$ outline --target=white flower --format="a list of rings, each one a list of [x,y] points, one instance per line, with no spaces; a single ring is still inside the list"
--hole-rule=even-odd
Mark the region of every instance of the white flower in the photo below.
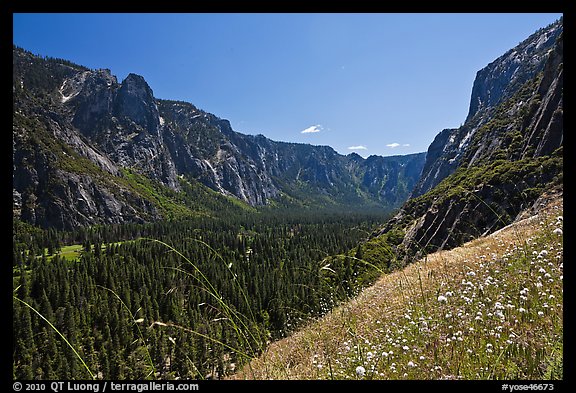
[[[559,236],[562,236],[563,232],[562,229],[558,228],[557,228],[552,232],[555,234]]]
[[[386,352],[382,352],[382,356],[384,357],[388,357],[389,355],[390,354]]]
[[[437,300],[442,303],[447,301],[447,298],[445,296],[441,295],[439,295]]]
[[[544,312],[540,311],[538,311],[538,316],[543,316],[544,314]]]
[[[365,368],[362,366],[358,366],[356,369],[356,375],[361,378],[364,377],[365,373]]]
[[[410,361],[407,363],[408,368],[409,367],[415,367],[416,365],[414,362]]]
[[[453,292],[449,291],[448,290],[445,294],[446,297],[449,297],[453,296]]]
[[[527,310],[521,307],[517,310],[521,313],[527,312],[525,311]]]
[[[402,349],[406,351],[410,350],[409,349],[409,347],[407,346],[403,346]]]

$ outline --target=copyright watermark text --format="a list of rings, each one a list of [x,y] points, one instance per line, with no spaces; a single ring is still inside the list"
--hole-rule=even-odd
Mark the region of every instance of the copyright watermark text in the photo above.
[[[188,383],[180,382],[176,383],[168,381],[124,382],[103,381],[91,382],[74,382],[64,381],[42,382],[35,382],[17,381],[13,383],[13,391],[18,392],[22,391],[26,392],[39,391],[53,391],[54,393],[67,392],[92,392],[97,393],[109,391],[110,392],[136,392],[140,393],[148,391],[199,391],[199,385],[195,383]]]

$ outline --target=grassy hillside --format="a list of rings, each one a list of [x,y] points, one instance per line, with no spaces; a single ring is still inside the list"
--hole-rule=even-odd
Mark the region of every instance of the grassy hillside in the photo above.
[[[535,215],[513,224],[487,237],[477,239],[453,250],[437,252],[398,271],[384,276],[352,300],[339,306],[322,318],[289,337],[271,344],[265,352],[235,375],[234,379],[563,379],[563,270],[562,197],[557,197]]]

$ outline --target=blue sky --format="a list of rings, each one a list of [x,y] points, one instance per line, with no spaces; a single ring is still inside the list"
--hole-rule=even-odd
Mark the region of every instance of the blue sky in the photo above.
[[[344,155],[354,151],[364,156],[405,154],[426,151],[436,134],[445,128],[457,127],[466,119],[472,86],[476,72],[539,29],[555,21],[561,14],[536,13],[476,14],[344,14],[71,14],[14,14],[13,43],[36,54],[67,59],[90,68],[109,68],[120,82],[131,72],[142,75],[148,82],[156,97],[187,101],[208,112],[229,120],[236,131],[249,134],[262,134],[274,140],[328,145]]]

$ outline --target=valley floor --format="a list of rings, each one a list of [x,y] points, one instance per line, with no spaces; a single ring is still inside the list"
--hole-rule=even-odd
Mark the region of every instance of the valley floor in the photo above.
[[[563,248],[562,219],[563,203],[561,196],[551,201],[535,215],[517,222],[489,236],[475,240],[452,250],[433,253],[401,270],[381,277],[377,283],[295,334],[271,344],[261,356],[245,366],[233,379],[557,379],[563,379]]]

